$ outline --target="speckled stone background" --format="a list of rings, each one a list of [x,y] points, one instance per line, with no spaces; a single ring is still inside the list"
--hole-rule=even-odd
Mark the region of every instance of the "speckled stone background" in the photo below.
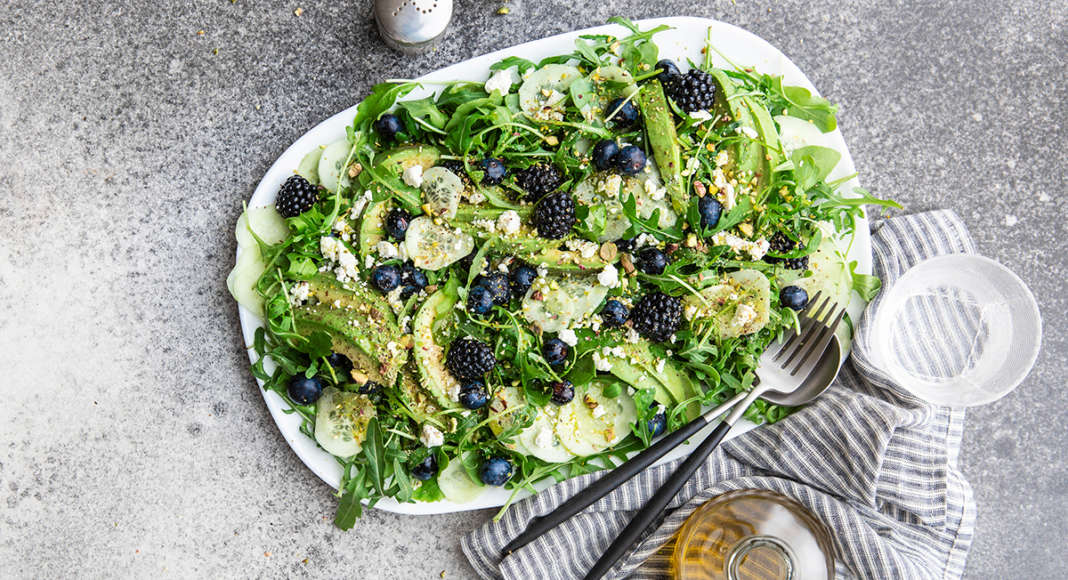
[[[597,2],[510,0],[511,15],[496,16],[497,0],[459,0],[451,35],[437,52],[412,59],[398,57],[377,41],[366,1],[22,2],[0,8],[0,511],[0,577],[239,577],[342,576],[365,578],[471,577],[457,537],[487,519],[489,512],[411,518],[372,510],[352,532],[341,533],[330,525],[335,502],[328,487],[307,471],[277,433],[251,377],[224,279],[234,260],[233,223],[263,172],[290,143],[322,119],[359,101],[375,78],[414,76],[494,49],[601,22],[616,14],[634,18],[684,14],[710,16],[746,27],[788,53],[823,92],[841,104],[840,121],[865,184],[878,194],[899,199],[912,211],[949,206],[964,216],[984,253],[1012,266],[1033,287],[1045,318],[1045,344],[1036,368],[1019,390],[997,403],[970,412],[961,462],[980,506],[977,537],[968,564],[968,578],[1063,578],[1068,530],[1066,370],[1066,183],[1065,4],[1030,0],[967,2],[643,0]]]

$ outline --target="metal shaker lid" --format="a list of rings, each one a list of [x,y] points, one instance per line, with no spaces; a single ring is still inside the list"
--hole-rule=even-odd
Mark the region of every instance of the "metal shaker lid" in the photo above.
[[[418,53],[435,45],[444,34],[452,16],[453,8],[453,0],[374,0],[374,13],[379,32],[386,44],[399,51],[411,54]]]

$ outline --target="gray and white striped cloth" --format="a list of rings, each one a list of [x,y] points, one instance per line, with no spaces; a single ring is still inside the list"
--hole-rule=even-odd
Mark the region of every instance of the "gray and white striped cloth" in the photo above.
[[[867,315],[858,323],[851,360],[844,366],[838,380],[821,398],[777,424],[757,428],[722,444],[676,498],[662,524],[614,567],[609,577],[663,578],[667,571],[647,559],[674,534],[692,511],[709,499],[734,489],[768,488],[796,499],[815,513],[833,532],[837,578],[908,579],[961,578],[973,535],[976,509],[972,494],[957,465],[965,411],[932,406],[910,396],[871,363],[871,339]],[[478,574],[487,579],[553,579],[580,578],[675,467],[674,462],[649,469],[560,526],[502,561],[500,550],[533,516],[547,513],[600,475],[592,474],[565,481],[511,507],[499,522],[487,523],[462,539],[462,547]],[[959,218],[950,211],[935,211],[884,220],[873,225],[874,268],[887,288],[914,263],[937,255],[974,252],[974,243]],[[931,312],[931,326],[920,331],[941,334],[961,321],[962,312]],[[869,306],[868,314],[879,308],[878,298]]]

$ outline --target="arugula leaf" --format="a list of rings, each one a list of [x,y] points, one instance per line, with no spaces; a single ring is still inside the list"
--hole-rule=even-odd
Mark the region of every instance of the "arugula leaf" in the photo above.
[[[784,86],[782,77],[774,77],[767,75],[762,75],[762,80],[768,92],[768,99],[771,104],[774,114],[783,114],[811,121],[824,133],[833,131],[837,128],[836,114],[838,107],[822,97],[814,95],[806,88],[794,86]]]
[[[499,70],[505,70],[511,67],[516,67],[518,73],[522,75],[537,65],[531,61],[518,57],[513,56],[505,58],[490,66],[490,70],[496,71]]]
[[[839,162],[841,155],[837,150],[819,146],[805,146],[796,150],[790,155],[794,168],[794,174],[798,187],[802,190],[807,190],[825,179]]]
[[[849,262],[850,274],[852,278],[852,289],[856,291],[866,302],[870,302],[877,296],[881,289],[882,285],[881,279],[876,276],[872,275],[863,274],[856,271],[858,263],[856,260]]]
[[[437,129],[444,129],[448,119],[446,115],[440,111],[434,101],[433,97],[427,97],[419,100],[403,101],[397,104],[399,108],[408,112],[413,119],[421,119],[431,126]]]

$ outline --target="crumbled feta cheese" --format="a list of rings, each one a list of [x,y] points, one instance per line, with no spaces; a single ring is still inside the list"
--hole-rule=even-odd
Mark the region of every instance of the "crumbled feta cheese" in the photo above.
[[[449,388],[448,393],[449,398],[454,402],[459,402],[459,397],[461,389],[461,385],[454,382],[452,386]]]
[[[590,317],[590,328],[595,332],[599,331],[603,322],[603,320],[600,315],[595,314]]]
[[[657,373],[663,373],[664,369],[666,365],[666,359],[660,359],[657,363],[655,369]]]
[[[375,249],[381,260],[389,260],[398,257],[398,251],[397,246],[387,241],[383,240],[376,243]]]
[[[353,205],[349,214],[354,218],[359,218],[366,206],[372,199],[372,193],[370,190],[366,190],[359,198],[357,198],[353,201]]]
[[[374,256],[369,254],[365,257],[365,261],[364,263],[365,269],[369,269],[373,267],[375,260]]]
[[[640,334],[632,327],[627,330],[624,340],[628,343],[633,344],[638,343],[641,339]]]
[[[596,371],[607,372],[611,371],[613,365],[611,361],[608,357],[604,356],[599,352],[595,351],[592,356]]]
[[[421,187],[423,180],[423,167],[417,164],[410,167],[403,172],[402,179],[409,186],[417,188]]]
[[[698,121],[698,124],[705,121],[709,120],[713,118],[712,114],[706,110],[699,110],[688,113],[690,117]]]
[[[717,168],[725,166],[729,163],[729,156],[726,150],[722,150],[717,153],[714,161]]]
[[[621,190],[622,184],[622,176],[615,173],[613,173],[598,182],[597,187],[597,192],[602,195],[608,198],[616,198]]]
[[[534,442],[535,446],[539,448],[548,448],[552,447],[553,441],[553,432],[549,427],[541,427],[535,437]]]
[[[486,199],[485,195],[478,191],[474,191],[469,194],[468,199],[471,204],[477,205],[483,203]]]
[[[323,236],[320,240],[320,251],[326,259],[333,261],[337,261],[340,250],[344,248],[343,244],[338,239],[331,236]]]
[[[562,328],[558,333],[558,338],[566,344],[572,347],[576,346],[578,339],[575,333],[572,329],[568,328]]]
[[[747,254],[754,260],[760,260],[767,252],[770,246],[768,241],[762,237],[754,241],[750,241],[729,233],[724,230],[713,235],[711,239],[713,245],[725,245],[731,248],[731,250],[737,254]]]
[[[497,220],[496,226],[504,235],[513,235],[519,232],[521,224],[521,219],[517,212],[513,210],[507,210],[500,215]]]
[[[687,159],[684,170],[680,173],[684,176],[689,176],[693,174],[698,168],[700,163],[698,158],[695,156]]]
[[[758,139],[758,133],[751,127],[744,125],[739,128],[739,131],[747,137],[751,139]]]
[[[441,446],[444,442],[444,436],[442,432],[432,425],[424,423],[421,434],[420,439],[424,446],[431,448]]]
[[[726,183],[724,187],[719,192],[717,196],[724,209],[728,211],[734,208],[736,204],[736,192],[734,186],[730,183]]]
[[[403,291],[403,286],[399,286],[386,295],[387,302],[395,313],[399,313],[403,310],[404,304],[400,297],[400,296]],[[462,300],[457,303],[462,305]]]
[[[496,229],[496,224],[493,220],[481,218],[480,219],[476,219],[472,222],[474,226],[479,228],[488,233],[495,233]]]
[[[755,309],[748,304],[738,304],[735,314],[731,322],[731,326],[737,328],[744,328],[751,323],[756,320],[758,315]]]
[[[748,249],[749,254],[754,261],[761,260],[770,248],[770,244],[766,238],[762,237],[753,242]]]
[[[484,88],[487,93],[491,94],[496,90],[503,96],[508,94],[513,83],[514,69],[510,69],[500,70],[494,73],[484,84]]]
[[[689,304],[684,308],[683,315],[688,321],[692,321],[695,317],[697,313],[698,307],[693,304]]]
[[[599,248],[599,245],[591,241],[579,239],[570,239],[565,244],[568,249],[579,253],[584,258],[588,259],[593,257],[597,252]]]
[[[306,282],[299,282],[290,288],[289,303],[294,307],[302,305],[303,303],[307,301],[310,295],[310,285]]]
[[[337,256],[338,265],[335,271],[335,276],[339,282],[345,283],[353,281],[357,279],[359,275],[358,260],[346,246],[342,245],[338,251],[338,258]]]
[[[601,417],[606,414],[606,410],[603,405],[597,405],[592,411],[592,416],[596,419]]]
[[[654,246],[658,244],[657,239],[653,236],[647,233],[641,233],[635,239],[634,244],[634,248],[636,249],[647,246]]]
[[[620,286],[618,271],[614,265],[608,264],[597,276],[597,280],[600,285],[610,288],[614,288]]]

